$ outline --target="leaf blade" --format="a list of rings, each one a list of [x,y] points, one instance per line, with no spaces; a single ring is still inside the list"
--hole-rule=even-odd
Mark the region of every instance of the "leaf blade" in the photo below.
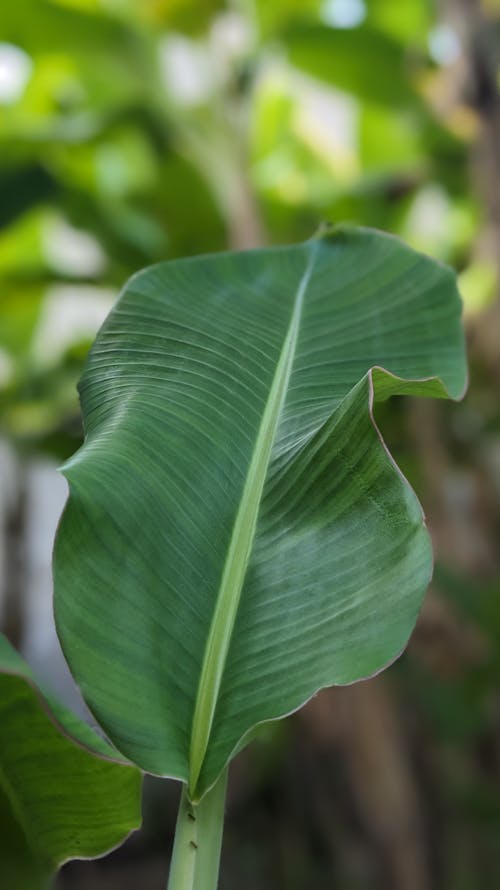
[[[140,824],[140,773],[132,764],[111,762],[109,757],[95,756],[90,752],[89,743],[100,756],[113,750],[62,706],[57,706],[57,718],[53,719],[51,706],[35,685],[30,671],[4,637],[0,635],[0,790],[9,803],[17,825],[19,837],[24,837],[30,856],[30,873],[34,881],[36,875],[47,876],[70,858],[93,858],[116,846]],[[24,862],[1,855],[0,876],[12,879],[12,871],[19,868],[18,880],[28,882],[28,877],[24,877]],[[2,871],[4,861],[7,872]]]
[[[345,479],[344,507],[362,511],[373,502],[348,497],[376,464],[379,477],[390,481],[397,528],[407,529],[396,550],[408,606],[391,632],[383,633],[387,614],[376,598],[358,596],[357,609],[374,608],[381,645],[348,671],[322,670],[327,682],[345,682],[392,659],[406,642],[430,572],[430,552],[420,507],[390,460],[371,419],[372,400],[400,391],[459,397],[465,382],[459,299],[451,273],[379,232],[342,227],[317,241],[291,247],[178,261],[149,269],[133,278],[96,342],[81,387],[87,443],[65,469],[72,491],[56,547],[56,617],[62,642],[82,690],[118,747],[148,770],[188,780],[193,776],[189,750],[206,649],[235,527],[266,408],[290,328],[294,299],[313,250],[317,255],[303,305],[281,410],[271,425],[273,441],[254,543],[245,577],[213,719],[206,718],[194,773],[207,747],[199,782],[190,784],[193,797],[202,795],[251,725],[288,712],[319,688],[308,673],[307,688],[290,695],[286,684],[304,670],[299,658],[282,648],[283,670],[273,698],[273,680],[255,667],[261,641],[256,626],[270,607],[269,638],[282,619],[271,591],[273,526],[285,541],[293,492],[306,491],[314,459],[326,447],[324,491],[331,490],[330,478]],[[312,549],[326,588],[320,597],[335,615],[335,573],[342,565],[329,564],[321,548]],[[235,647],[253,657],[252,680],[263,696],[250,715],[244,667],[232,654]],[[341,428],[362,430],[358,463]],[[319,647],[326,659],[330,633],[337,640],[332,620],[326,622]],[[360,526],[376,558],[386,516],[373,544],[368,523]],[[324,514],[338,521],[334,507],[320,500]],[[418,568],[418,592],[404,567]],[[314,565],[302,555],[302,564],[310,566],[310,588],[314,590]],[[331,428],[345,445],[340,450],[327,432]],[[312,540],[306,527],[301,534],[306,551]],[[326,524],[325,534],[335,541],[335,524]],[[302,578],[296,562],[290,588]],[[306,500],[300,508],[305,517],[314,507]],[[257,586],[251,581],[257,570],[265,574]],[[274,715],[269,713],[265,697],[273,700]]]

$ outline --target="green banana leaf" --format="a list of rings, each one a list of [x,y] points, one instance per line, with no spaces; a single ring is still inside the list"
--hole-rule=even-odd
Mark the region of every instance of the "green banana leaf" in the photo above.
[[[404,393],[459,398],[464,391],[466,375],[459,297],[452,272],[377,231],[339,227],[305,244],[162,263],[133,276],[97,337],[79,387],[87,437],[81,450],[62,468],[71,490],[54,550],[56,624],[68,661],[87,702],[119,750],[147,771],[188,781],[191,798],[199,801],[256,725],[294,711],[322,686],[350,683],[374,673],[399,656],[413,627],[432,569],[431,545],[417,498],[390,457],[373,419],[373,401]]]
[[[40,691],[28,667],[4,637],[0,634],[0,813],[2,829],[0,833],[0,885],[18,890],[37,890],[48,885],[50,876],[62,863],[73,858],[94,858],[117,846],[141,821],[141,773],[71,712]]]

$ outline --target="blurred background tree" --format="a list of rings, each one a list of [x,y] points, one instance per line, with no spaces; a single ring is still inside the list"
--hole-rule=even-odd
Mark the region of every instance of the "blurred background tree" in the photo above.
[[[75,386],[89,345],[125,279],[144,265],[182,255],[297,241],[311,236],[322,220],[344,220],[385,229],[457,268],[470,348],[471,389],[460,406],[400,399],[377,412],[393,452],[424,504],[438,559],[434,583],[407,653],[387,675],[351,688],[329,690],[240,756],[232,768],[221,887],[328,890],[483,890],[500,886],[500,552],[500,96],[500,2],[496,0],[108,0],[3,0],[0,10],[0,578],[2,626],[39,672],[80,711],[83,707],[65,669],[50,619],[50,549],[66,491],[55,466],[78,447],[82,434]],[[163,887],[178,791],[151,779],[146,788],[144,829],[105,861],[67,865],[59,879],[59,888]]]

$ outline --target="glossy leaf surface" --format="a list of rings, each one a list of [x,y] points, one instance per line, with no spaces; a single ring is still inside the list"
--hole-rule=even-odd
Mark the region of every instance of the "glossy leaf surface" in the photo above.
[[[86,431],[86,444],[64,467],[71,491],[55,549],[56,619],[64,649],[84,696],[118,748],[148,771],[189,781],[193,800],[205,793],[251,727],[295,710],[322,686],[356,681],[391,663],[407,642],[431,574],[431,549],[418,501],[387,452],[372,418],[373,401],[398,393],[460,397],[466,383],[459,300],[452,272],[378,232],[342,227],[318,239],[290,247],[210,256],[161,264],[141,272],[130,281],[92,348],[80,388]]]
[[[23,889],[44,887],[48,878],[63,862],[73,858],[92,858],[103,854],[121,842],[141,821],[140,793],[141,779],[139,770],[124,761],[112,748],[71,712],[40,692],[27,666],[4,637],[0,634],[0,811],[2,818],[0,845],[0,885]]]

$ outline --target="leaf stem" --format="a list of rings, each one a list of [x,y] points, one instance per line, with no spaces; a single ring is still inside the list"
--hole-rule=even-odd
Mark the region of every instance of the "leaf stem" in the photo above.
[[[204,796],[198,804],[194,804],[189,800],[187,786],[183,785],[176,826],[174,844],[167,890],[216,890],[218,881],[220,854],[222,839],[227,772],[227,767],[215,784]]]

